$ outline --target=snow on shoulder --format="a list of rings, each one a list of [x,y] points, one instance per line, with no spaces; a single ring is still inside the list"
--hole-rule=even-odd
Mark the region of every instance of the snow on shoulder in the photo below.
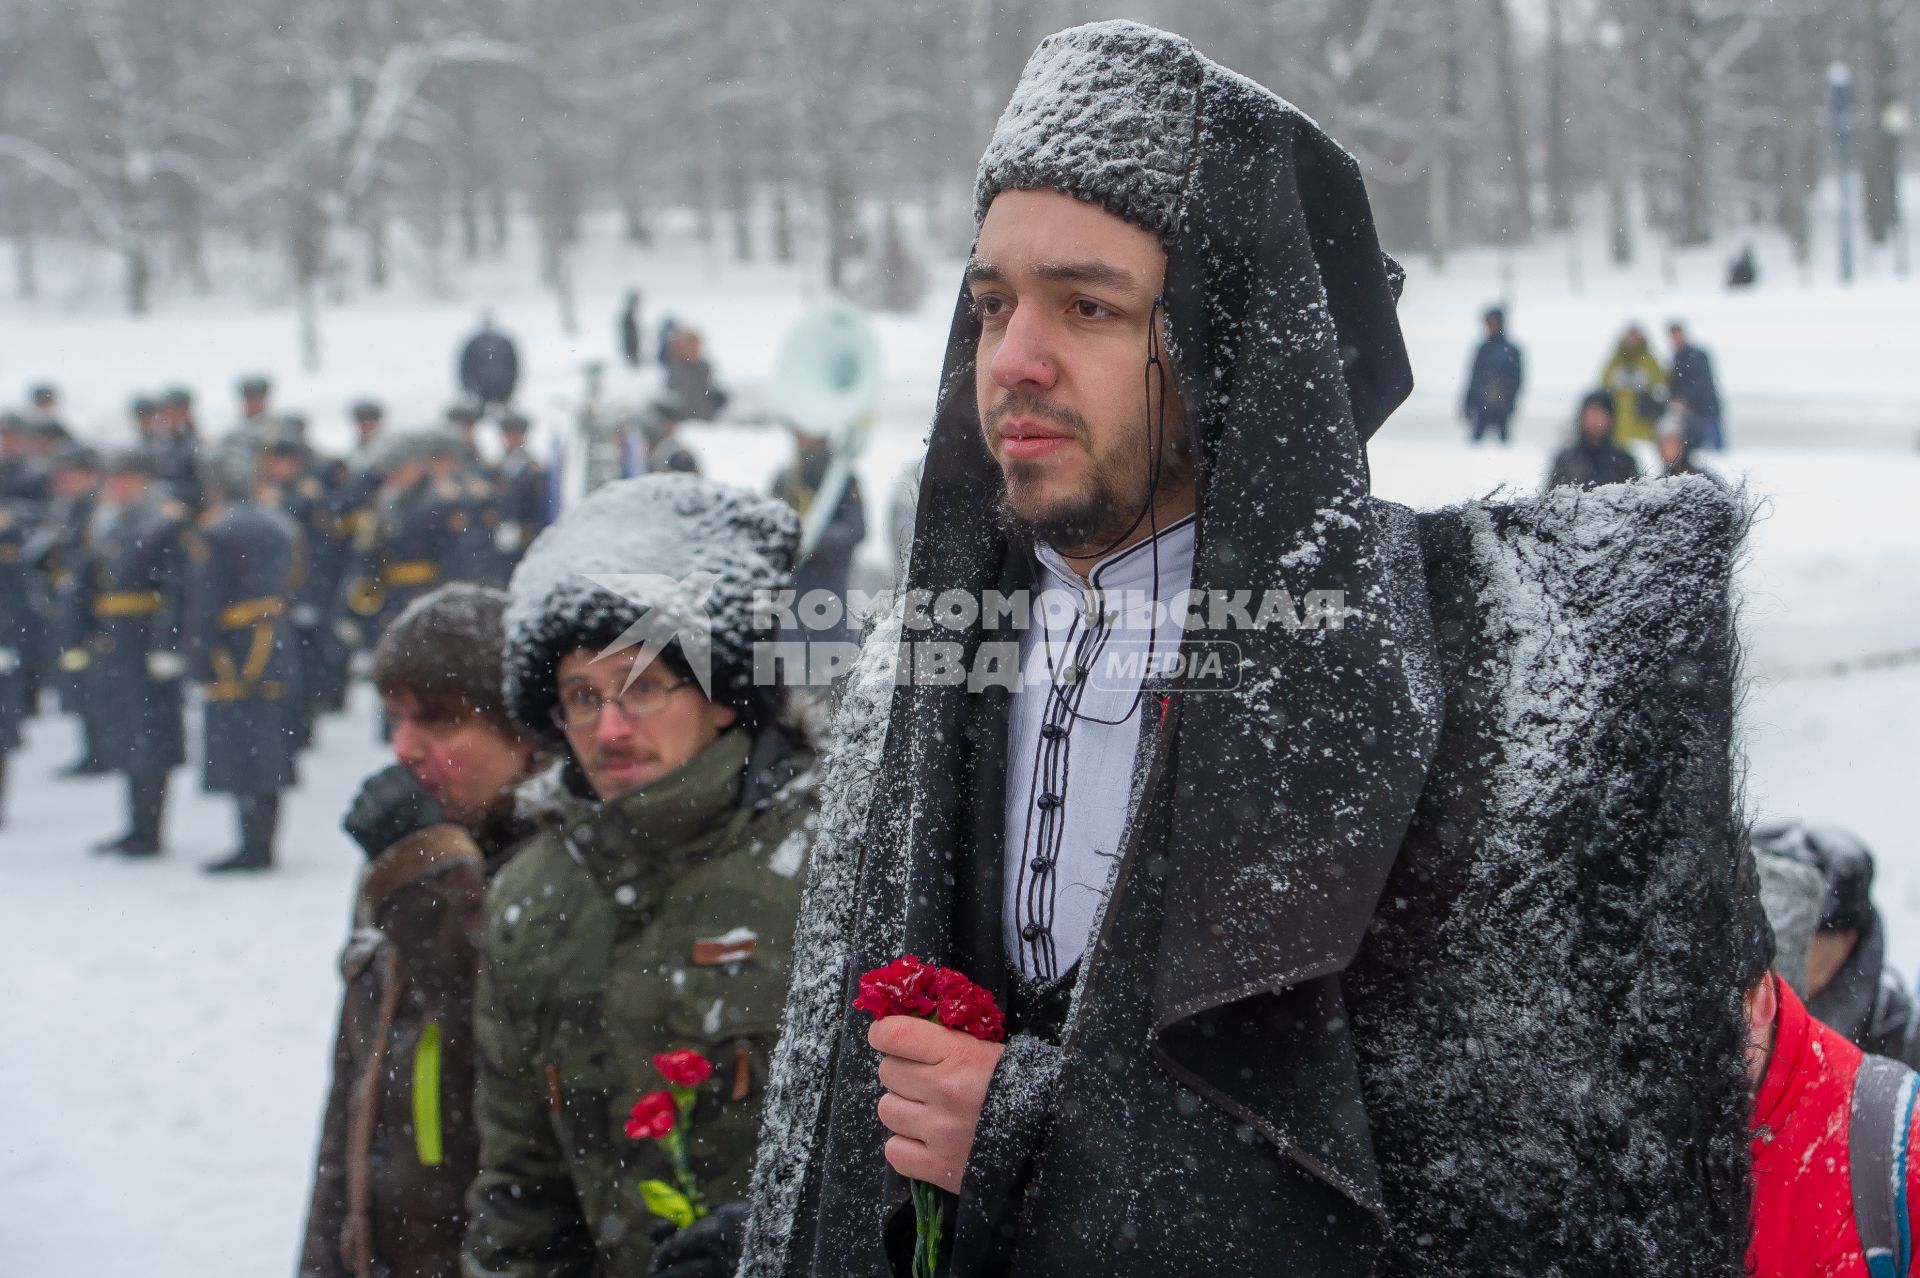
[[[1735,993],[1746,952],[1731,716],[1735,695],[1732,578],[1750,516],[1747,499],[1697,477],[1510,495],[1418,516],[1448,710],[1434,770],[1375,917],[1376,939],[1346,977],[1392,1229],[1405,1252],[1461,1258],[1461,1272],[1539,1272],[1510,1263],[1541,1239],[1556,1239],[1564,1254],[1607,1254],[1619,1272],[1699,1272],[1739,1194],[1723,1189],[1746,1139],[1743,1033]],[[1487,1205],[1497,1203],[1506,1228],[1486,1231]]]

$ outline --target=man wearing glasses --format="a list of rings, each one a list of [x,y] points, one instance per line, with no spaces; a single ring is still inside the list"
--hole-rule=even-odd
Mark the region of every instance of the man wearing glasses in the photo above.
[[[782,503],[694,476],[656,475],[605,485],[536,539],[512,578],[504,694],[514,719],[560,749],[561,761],[535,785],[550,824],[497,878],[490,892],[476,1015],[481,1170],[470,1194],[465,1269],[475,1275],[693,1273],[730,1271],[757,1137],[760,1104],[783,999],[813,817],[812,757],[803,733],[788,721],[782,688],[754,681],[754,645],[773,638],[752,627],[754,593],[788,588],[799,524]],[[661,1142],[626,1135],[627,1117],[642,1094],[665,1087],[652,1057],[690,1047],[713,1064],[690,1116],[690,1167],[711,1214],[659,1246],[671,1229],[642,1200],[641,1181],[676,1182]]]

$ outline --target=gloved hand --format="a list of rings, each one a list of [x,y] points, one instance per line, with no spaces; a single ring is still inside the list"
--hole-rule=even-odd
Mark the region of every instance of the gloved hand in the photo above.
[[[182,678],[187,672],[188,664],[185,658],[176,653],[163,651],[156,651],[148,654],[146,660],[146,670],[149,678],[157,681],[170,682]]]
[[[731,1278],[740,1264],[749,1206],[741,1200],[727,1200],[715,1206],[707,1216],[671,1234],[656,1247],[648,1272],[651,1278]]]
[[[371,859],[376,858],[401,839],[420,830],[445,822],[447,818],[441,806],[410,771],[400,764],[393,764],[367,778],[351,805],[342,826]]]

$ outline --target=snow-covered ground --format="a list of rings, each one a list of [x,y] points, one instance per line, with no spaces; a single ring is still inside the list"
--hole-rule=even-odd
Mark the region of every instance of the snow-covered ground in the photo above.
[[[257,879],[206,879],[196,865],[229,850],[232,814],[177,773],[166,857],[144,865],[89,854],[87,844],[118,831],[120,793],[114,780],[56,781],[51,774],[76,750],[70,723],[44,717],[9,766],[7,824],[0,834],[0,1278],[126,1275],[256,1278],[293,1265],[337,1003],[335,964],[360,855],[337,828],[357,779],[382,761],[364,688],[348,717],[327,722],[286,810],[280,871]],[[1538,482],[1572,405],[1623,322],[1684,315],[1719,359],[1737,451],[1714,463],[1767,500],[1744,580],[1752,690],[1742,717],[1752,803],[1764,813],[1795,813],[1854,827],[1879,851],[1894,963],[1910,977],[1920,960],[1920,843],[1909,800],[1920,686],[1920,530],[1910,502],[1920,487],[1919,293],[1887,279],[1850,290],[1805,284],[1763,253],[1766,288],[1737,298],[1717,290],[1720,255],[1682,257],[1673,288],[1654,271],[1602,273],[1588,250],[1583,293],[1569,292],[1565,247],[1545,246],[1504,267],[1492,254],[1460,255],[1439,275],[1417,259],[1402,311],[1421,388],[1372,449],[1377,492],[1425,506]],[[668,312],[705,329],[713,361],[749,405],[763,397],[782,333],[810,299],[802,271],[730,269],[685,246],[641,259],[601,241],[581,264],[583,336],[562,334],[551,301],[528,291],[524,262],[462,276],[456,300],[372,300],[328,312],[324,372],[299,374],[293,317],[283,305],[177,301],[142,321],[121,317],[79,284],[34,308],[0,295],[0,400],[41,377],[62,384],[81,429],[110,441],[128,395],[182,381],[197,388],[217,431],[235,374],[263,369],[280,379],[282,404],[311,412],[323,444],[345,439],[344,405],[364,393],[387,398],[400,425],[430,420],[450,393],[453,350],[484,302],[521,339],[529,405],[552,432],[568,421],[583,362],[610,357],[614,303],[632,283],[646,288],[649,320]],[[929,412],[951,297],[942,283],[918,314],[878,322],[886,364],[878,428],[861,476],[874,507],[918,444]],[[1531,384],[1513,448],[1472,450],[1461,444],[1453,407],[1480,305],[1504,296],[1530,359]],[[763,484],[784,457],[778,433],[731,424],[692,432],[710,472]],[[1904,651],[1905,662],[1877,667],[1871,658]],[[877,537],[866,553],[877,566],[888,552]]]

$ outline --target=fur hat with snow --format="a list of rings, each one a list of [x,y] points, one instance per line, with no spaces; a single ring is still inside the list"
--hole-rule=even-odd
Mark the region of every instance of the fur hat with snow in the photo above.
[[[783,689],[754,683],[754,644],[773,637],[772,629],[754,624],[755,595],[788,588],[799,542],[799,521],[783,502],[695,475],[659,474],[608,483],[539,534],[512,576],[507,616],[504,688],[508,711],[523,727],[552,739],[559,735],[551,720],[558,663],[570,652],[660,641],[662,658],[698,679],[702,640],[711,645],[706,690],[712,700],[735,710],[750,728],[778,718]]]

